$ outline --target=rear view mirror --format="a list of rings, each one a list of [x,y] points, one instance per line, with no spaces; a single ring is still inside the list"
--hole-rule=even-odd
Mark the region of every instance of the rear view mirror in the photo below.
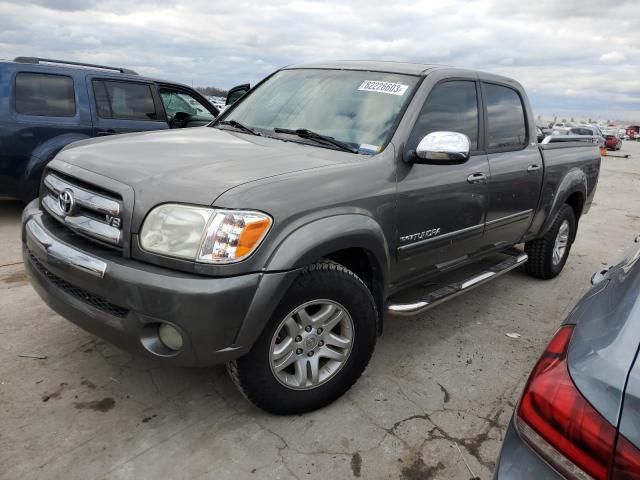
[[[250,84],[244,84],[233,87],[229,90],[227,94],[226,101],[226,106],[232,105],[234,103],[244,96],[250,89]]]
[[[467,135],[456,132],[441,131],[430,133],[422,139],[418,145],[413,159],[413,163],[435,164],[443,164],[460,162],[464,162],[469,158],[470,150],[470,141]]]

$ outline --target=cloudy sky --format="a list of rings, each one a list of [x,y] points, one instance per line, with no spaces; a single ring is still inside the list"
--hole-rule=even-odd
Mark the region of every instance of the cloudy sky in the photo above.
[[[173,1],[159,0],[0,0],[0,59],[23,55],[59,58],[131,67],[142,73],[202,86],[228,87],[249,81],[254,83],[280,66],[308,61],[342,59],[375,59],[438,63],[474,68],[514,77],[526,86],[537,114],[599,118],[640,120],[640,2],[633,0],[540,0],[523,2],[515,0],[431,0],[403,2],[367,0],[281,1],[205,0]]]

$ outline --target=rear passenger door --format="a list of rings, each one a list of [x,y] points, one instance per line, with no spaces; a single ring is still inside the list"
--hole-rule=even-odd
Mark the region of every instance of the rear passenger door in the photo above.
[[[485,241],[489,248],[498,248],[518,243],[527,231],[537,207],[543,175],[543,165],[534,130],[530,131],[524,102],[517,90],[508,85],[481,81],[483,94],[486,135],[485,141],[488,155],[490,173],[489,188],[489,201],[485,230]]]
[[[94,132],[96,136],[104,136],[122,133],[166,129],[168,125],[155,85],[149,82],[122,80],[110,78],[90,77],[88,84],[89,92],[92,99],[92,113],[94,121]]]

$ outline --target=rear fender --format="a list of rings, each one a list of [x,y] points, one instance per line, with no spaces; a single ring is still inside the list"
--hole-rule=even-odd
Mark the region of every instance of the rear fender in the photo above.
[[[561,207],[566,203],[568,198],[573,194],[577,192],[581,194],[583,202],[583,208],[587,195],[587,179],[585,173],[580,169],[576,168],[568,172],[556,190],[549,211],[543,224],[540,230],[539,236],[544,235],[551,227]]]

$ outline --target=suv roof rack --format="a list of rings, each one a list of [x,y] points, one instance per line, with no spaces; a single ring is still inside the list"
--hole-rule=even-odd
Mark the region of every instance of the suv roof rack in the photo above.
[[[121,67],[113,67],[95,64],[84,63],[80,62],[67,61],[34,57],[16,57],[13,62],[22,63],[35,64],[46,63],[50,63],[68,65],[78,66],[102,69],[116,71],[124,74],[139,75],[136,71],[129,69]]]

